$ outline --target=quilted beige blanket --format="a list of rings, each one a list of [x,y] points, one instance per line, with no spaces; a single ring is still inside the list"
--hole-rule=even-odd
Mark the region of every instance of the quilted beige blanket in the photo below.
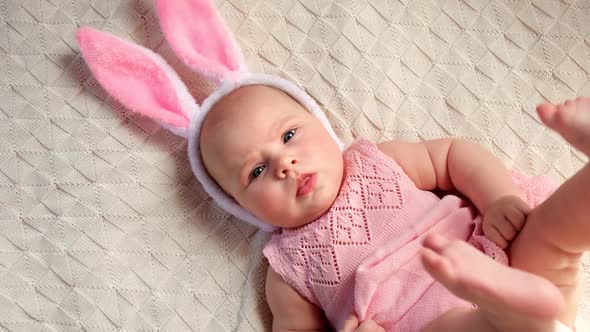
[[[121,112],[121,106],[102,91],[82,61],[73,35],[78,27],[88,25],[114,33],[161,53],[180,73],[198,99],[202,99],[211,86],[197,78],[175,58],[160,31],[150,0],[0,0],[0,327],[4,330],[127,330],[264,331],[270,328],[271,315],[263,297],[266,263],[260,252],[268,236],[218,210],[193,178],[185,152],[186,143],[147,119]],[[347,144],[360,135],[376,141],[396,138],[417,141],[453,135],[478,141],[513,168],[531,174],[549,174],[559,182],[571,175],[588,160],[541,125],[534,112],[535,104],[590,94],[590,2],[579,0],[217,0],[218,9],[239,40],[251,70],[282,75],[303,86],[325,108],[338,134]],[[585,291],[579,317],[590,319],[590,292]],[[585,284],[590,284],[590,271],[586,260]]]

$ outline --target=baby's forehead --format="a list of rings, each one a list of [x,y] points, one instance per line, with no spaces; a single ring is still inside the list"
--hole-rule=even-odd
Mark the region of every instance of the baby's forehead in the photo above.
[[[217,108],[222,106],[226,107],[237,104],[243,105],[242,104],[254,105],[269,100],[294,100],[291,96],[285,92],[275,87],[263,85],[247,85],[239,88],[222,97],[212,108]]]
[[[209,143],[213,140],[226,139],[232,139],[233,134],[244,136],[244,134],[255,136],[260,132],[269,132],[269,128],[296,114],[309,114],[301,105],[285,92],[272,87],[260,85],[251,85],[242,87],[223,97],[214,105],[204,119],[201,130],[201,144]]]
[[[293,108],[284,106],[295,106],[298,108],[303,108],[299,102],[283,91],[273,87],[262,85],[248,85],[235,90],[223,97],[214,105],[206,116],[203,122],[203,129],[210,127],[217,127],[222,123],[225,125],[232,125],[236,126],[245,125],[254,121],[272,122],[273,119],[278,119],[285,116]]]

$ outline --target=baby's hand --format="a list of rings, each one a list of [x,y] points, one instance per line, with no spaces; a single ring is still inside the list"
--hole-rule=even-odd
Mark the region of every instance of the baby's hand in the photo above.
[[[522,228],[531,209],[526,202],[516,196],[504,196],[493,203],[487,210],[483,218],[482,229],[485,236],[500,247],[505,250],[508,246]]]
[[[351,313],[345,322],[343,327],[339,332],[385,332],[385,330],[374,321],[370,320],[363,321],[359,325],[359,321],[357,317],[354,313]]]

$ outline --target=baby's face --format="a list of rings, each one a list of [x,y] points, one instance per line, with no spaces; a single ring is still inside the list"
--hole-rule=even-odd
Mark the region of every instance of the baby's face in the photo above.
[[[338,194],[343,176],[343,158],[338,146],[317,118],[284,92],[267,86],[254,85],[243,87],[222,98],[206,117],[201,133],[201,154],[206,169],[222,188],[244,208],[266,223],[285,228],[299,227],[312,221],[328,210]]]

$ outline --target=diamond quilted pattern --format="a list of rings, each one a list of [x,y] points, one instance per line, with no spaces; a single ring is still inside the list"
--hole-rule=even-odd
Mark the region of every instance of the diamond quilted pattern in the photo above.
[[[168,59],[199,100],[212,88],[178,61],[161,35],[151,1],[55,0],[0,0],[0,267],[0,322],[6,330],[141,330],[260,331],[270,329],[270,313],[263,300],[265,265],[260,252],[268,236],[231,218],[213,206],[191,174],[185,154],[186,144],[150,121],[125,113],[119,104],[104,94],[80,58],[73,34],[80,25],[89,25],[115,33],[154,50]],[[319,0],[218,0],[214,1],[242,47],[250,69],[285,75],[304,87],[326,110],[337,132],[346,143],[360,135],[375,140],[398,138],[418,140],[454,135],[478,140],[514,168],[533,174],[548,173],[560,181],[574,173],[587,159],[541,125],[534,115],[534,104],[590,94],[590,8],[585,0],[552,1],[468,0],[459,1]],[[590,320],[590,293],[586,292],[580,315]],[[330,257],[319,250],[314,265]],[[586,263],[585,283],[590,285],[590,271]],[[338,234],[345,238],[352,230],[339,229]],[[371,199],[395,193],[378,192]]]

